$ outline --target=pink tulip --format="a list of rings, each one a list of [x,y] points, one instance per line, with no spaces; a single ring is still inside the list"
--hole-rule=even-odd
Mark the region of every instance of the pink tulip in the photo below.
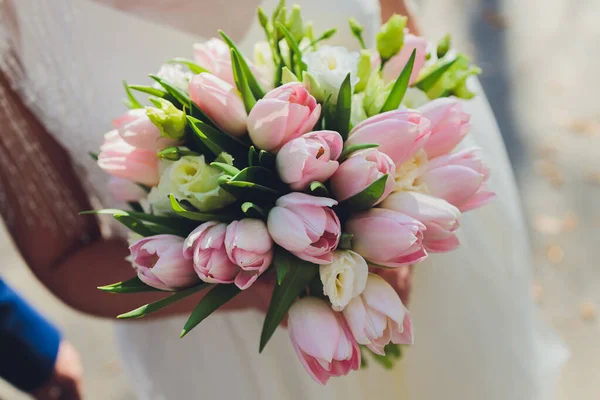
[[[188,235],[184,242],[183,251],[184,257],[193,260],[193,268],[202,281],[210,283],[234,283],[237,276],[241,269],[230,260],[227,254],[225,246],[225,240],[227,224],[210,221],[202,224]]]
[[[457,98],[439,98],[427,103],[419,109],[424,117],[430,120],[431,124],[431,135],[424,147],[428,157],[432,158],[449,153],[454,149],[467,134],[471,125],[468,123],[470,119],[470,115],[462,111],[462,104]]]
[[[403,304],[399,296],[390,284],[376,274],[370,272],[365,289],[360,296],[354,297],[342,312],[357,343],[364,345],[377,354],[385,355],[384,347],[389,343],[400,344],[413,344],[413,337],[412,322],[410,314]]]
[[[260,149],[276,153],[286,143],[312,130],[320,116],[321,107],[300,82],[292,82],[279,87],[266,94],[264,98],[258,101],[251,111],[248,117],[248,130],[251,140]]]
[[[426,61],[427,49],[427,41],[425,38],[406,33],[404,39],[404,44],[402,48],[398,53],[385,63],[382,70],[382,74],[383,78],[386,83],[397,79],[400,74],[406,65],[414,49],[416,49],[415,59],[409,83],[411,85],[417,81],[418,76]]]
[[[246,132],[246,123],[247,115],[244,104],[236,88],[222,79],[208,73],[202,73],[194,76],[191,80],[189,88],[189,93],[192,100],[198,107],[222,129],[226,132],[234,136],[243,136]]]
[[[432,252],[444,252],[453,250],[459,246],[459,241],[454,233],[459,226],[459,221],[461,214],[457,208],[444,200],[440,198],[417,192],[407,191],[392,193],[381,205],[382,208],[389,209],[407,215],[416,219],[425,225],[426,229],[424,233],[423,245],[426,250]]]
[[[341,314],[334,312],[326,302],[313,297],[305,297],[295,302],[289,310],[288,328],[292,344],[303,366],[313,379],[320,383],[325,385],[331,377],[347,375],[351,370],[358,370],[361,362],[360,350]]]
[[[122,139],[134,147],[154,151],[160,150],[169,146],[175,145],[179,142],[174,139],[167,138],[160,135],[160,130],[148,117],[145,109],[131,109],[123,116],[114,120],[113,123]]]
[[[395,110],[373,116],[363,121],[354,127],[350,133],[348,139],[345,143],[346,147],[356,144],[379,144],[378,150],[388,155],[397,167],[399,166],[424,146],[429,137],[430,132],[429,121],[425,118],[423,118],[420,112],[412,110]]]
[[[235,85],[232,68],[230,47],[222,40],[216,38],[212,38],[206,42],[194,44],[194,59],[196,63],[214,75],[232,85]]]
[[[379,203],[389,195],[393,189],[395,184],[395,166],[393,162],[386,154],[380,152],[375,148],[354,152],[349,158],[342,163],[330,180],[330,186],[335,198],[339,201],[345,200],[361,192],[378,179],[387,174],[388,175],[384,192],[380,198],[375,204]]]
[[[322,197],[315,197],[303,193],[295,192],[281,197],[277,200],[276,205],[269,213],[267,222],[268,230],[275,243],[288,250],[301,259],[317,264],[330,264],[333,260],[333,252],[337,247],[341,233],[340,221],[334,211],[329,208],[337,204],[335,200]]]
[[[147,196],[147,193],[138,185],[126,179],[114,176],[111,176],[108,181],[107,188],[113,197],[119,202],[135,202],[139,201]]]
[[[127,143],[121,138],[116,130],[112,130],[104,135],[104,143],[101,147],[98,157],[98,163],[99,167],[109,174],[150,186],[156,186],[159,182],[158,159],[155,151],[137,148]]]
[[[282,181],[290,185],[293,190],[305,190],[313,181],[324,182],[330,178],[333,173],[338,169],[339,164],[336,160],[340,156],[343,145],[342,137],[337,132],[324,130],[320,131],[310,132],[288,142],[282,147],[277,156],[276,163],[277,170]]]
[[[247,218],[240,221],[231,222],[227,227],[224,244],[229,259],[241,269],[235,277],[235,284],[242,290],[246,289],[252,285],[257,279],[271,264],[273,257],[273,242],[263,221],[256,219]]]
[[[191,260],[184,258],[182,250],[183,248],[184,239],[174,235],[163,234],[144,238],[133,243],[129,248],[131,253],[133,265],[137,272],[139,279],[148,285],[161,290],[174,290],[192,286],[200,281],[194,270]]]
[[[479,155],[479,149],[471,148],[436,158],[429,161],[423,174],[420,178],[428,189],[431,195],[442,198],[463,212],[471,210],[487,204],[494,198],[495,194],[487,189],[486,184],[489,177],[489,170],[482,160]]]
[[[345,227],[347,233],[353,234],[352,243],[352,249],[358,253],[371,263],[392,268],[420,262],[426,257],[427,253],[422,244],[425,227],[422,223],[411,217],[391,210],[374,208],[366,212],[351,217],[347,222]]]

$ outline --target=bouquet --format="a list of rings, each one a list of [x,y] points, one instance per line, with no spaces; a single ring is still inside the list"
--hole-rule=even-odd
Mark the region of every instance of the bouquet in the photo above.
[[[480,72],[465,55],[450,50],[450,37],[444,37],[436,47],[406,31],[406,18],[395,14],[377,33],[376,48],[367,48],[360,25],[351,18],[349,26],[362,50],[356,52],[323,44],[337,32],[333,28],[316,37],[311,24],[303,20],[299,6],[287,9],[282,1],[270,17],[260,8],[257,13],[267,41],[256,44],[253,61],[246,57],[226,34],[194,46],[194,59],[172,58],[152,77],[154,85],[125,85],[129,111],[114,121],[115,129],[107,133],[96,162],[111,176],[109,191],[129,205],[130,210],[106,209],[87,213],[110,214],[130,230],[130,260],[137,277],[99,288],[113,294],[164,290],[166,297],[117,317],[122,319],[143,317],[189,296],[198,295],[199,301],[180,333],[182,337],[225,303],[261,280],[273,289],[260,340],[260,352],[287,315],[289,337],[306,371],[323,385],[330,377],[345,375],[365,364],[366,354],[388,367],[401,355],[399,346],[413,343],[411,316],[391,284],[382,277],[424,260],[431,252],[448,252],[460,246],[456,234],[462,213],[486,204],[495,196],[485,187],[489,172],[476,149],[454,150],[469,130],[469,115],[462,110],[460,99],[475,95],[466,86],[467,77]],[[142,94],[149,105],[144,106],[133,93]]]

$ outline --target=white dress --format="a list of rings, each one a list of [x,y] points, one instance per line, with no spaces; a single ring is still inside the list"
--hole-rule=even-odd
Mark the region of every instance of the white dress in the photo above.
[[[567,354],[561,343],[537,319],[529,294],[530,274],[529,248],[512,173],[496,123],[483,94],[464,105],[472,112],[473,129],[465,144],[481,146],[492,171],[490,186],[499,195],[493,204],[465,215],[460,232],[461,248],[449,254],[433,255],[416,267],[411,307],[416,331],[416,344],[407,350],[401,363],[394,371],[385,371],[375,365],[344,378],[334,379],[324,388],[311,380],[297,359],[285,331],[278,329],[263,354],[258,355],[258,341],[263,316],[254,311],[216,313],[183,339],[177,338],[186,317],[115,323],[117,339],[125,371],[138,398],[155,400],[192,398],[215,399],[368,399],[383,396],[396,399],[533,400],[550,398],[554,377]],[[107,206],[110,202],[104,188],[106,177],[87,157],[87,152],[97,150],[111,119],[123,113],[121,79],[137,83],[149,82],[145,75],[156,70],[163,61],[176,56],[189,56],[196,37],[83,0],[18,0],[16,10],[22,30],[20,56],[28,78],[23,84],[28,101],[81,167],[92,194]],[[317,33],[336,25],[341,29],[334,42],[356,48],[345,21],[353,15],[366,27],[365,34],[371,41],[380,22],[378,3],[374,0],[299,0],[307,19],[313,20]],[[262,39],[260,28],[255,22],[240,45],[248,53],[253,42]],[[231,22],[226,15],[212,15],[207,6],[198,18],[220,18],[224,31]],[[266,10],[272,9],[276,0],[263,1]]]

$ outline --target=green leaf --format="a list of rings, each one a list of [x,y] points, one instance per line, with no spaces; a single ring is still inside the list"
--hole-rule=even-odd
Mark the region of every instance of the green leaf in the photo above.
[[[282,192],[287,191],[287,187],[280,179],[276,173],[263,167],[256,166],[253,166],[245,168],[236,175],[231,178],[231,181],[250,182],[254,183]]]
[[[438,59],[440,59],[444,57],[448,52],[451,46],[451,35],[448,33],[439,41],[436,50],[437,55]]]
[[[371,148],[375,148],[379,147],[379,144],[354,144],[346,147],[342,152],[338,160],[340,163],[347,159],[352,153],[362,150]]]
[[[234,284],[218,284],[204,296],[188,318],[180,335],[180,338],[182,338],[201,322],[220,307],[238,295],[242,291]]]
[[[240,171],[239,169],[232,165],[226,163],[216,162],[212,162],[210,165],[216,168],[217,168],[223,172],[227,175],[233,176],[237,175]]]
[[[183,64],[187,66],[191,72],[195,74],[199,74],[204,72],[208,73],[209,71],[191,60],[183,58],[174,58],[172,59],[167,61],[167,63],[174,64],[172,63],[179,64]]]
[[[142,282],[137,276],[133,278],[126,281],[119,282],[104,286],[97,287],[99,290],[110,293],[123,294],[133,293],[148,292],[155,292],[160,290],[153,287],[147,285],[143,282]]]
[[[272,154],[264,150],[260,150],[259,155],[259,164],[263,167],[270,169],[274,169],[275,167],[275,156]]]
[[[141,205],[138,201],[131,201],[127,202],[128,206],[133,210],[131,211],[137,212],[144,213],[143,207]]]
[[[262,219],[266,219],[268,214],[264,209],[255,204],[251,202],[246,202],[241,205],[241,209],[244,214],[250,218]]]
[[[242,55],[243,54],[235,44],[223,31],[219,30],[219,33],[230,48],[236,51],[240,56],[240,62],[241,68],[247,80],[249,86],[256,100],[263,99],[265,92],[258,81],[255,76],[252,72],[246,60]]]
[[[408,61],[400,74],[394,84],[391,91],[386,100],[381,110],[381,113],[398,109],[405,94],[407,90],[414,65],[416,54],[416,48],[412,53]]]
[[[350,127],[352,96],[351,75],[349,73],[344,80],[340,88],[336,105],[335,122],[337,132],[339,132],[344,141],[347,139]]]
[[[274,250],[274,255],[272,265],[276,268],[277,280],[278,285],[281,285],[284,279],[291,270],[293,266],[294,256],[282,248],[277,245]]]
[[[173,194],[169,194],[170,203],[173,210],[178,215],[187,219],[204,222],[209,221],[214,221],[229,222],[235,220],[237,216],[226,213],[206,213],[195,211],[189,210],[183,207]]]
[[[260,203],[264,204],[266,202],[271,203],[281,196],[281,193],[275,190],[265,186],[251,182],[228,180],[230,181],[220,182],[220,186],[225,190],[234,196],[237,200],[246,202],[247,201]]]
[[[119,222],[124,225],[129,229],[134,232],[144,237],[147,237],[155,235],[155,233],[147,227],[139,220],[129,215],[123,214],[116,214],[112,216]]]
[[[349,233],[342,233],[340,239],[338,246],[338,249],[349,250],[353,249],[352,248],[351,243],[352,243],[352,239],[354,235]]]
[[[320,197],[329,197],[329,192],[325,185],[323,183],[316,181],[314,181],[310,183],[309,187],[309,191],[310,191],[312,195]]]
[[[332,93],[329,93],[323,102],[321,108],[321,114],[318,121],[317,122],[316,127],[320,127],[321,130],[326,130],[329,123],[329,120],[333,118],[333,117],[329,111],[331,99],[332,97]]]
[[[342,203],[352,211],[355,212],[366,210],[372,208],[375,203],[380,199],[384,192],[388,177],[388,173],[381,177],[369,185],[369,186],[359,193],[342,202]]]
[[[247,78],[244,73],[241,66],[241,55],[239,55],[235,49],[231,49],[231,55],[233,74],[235,83],[237,88],[241,95],[247,113],[249,113],[256,103],[256,99],[253,94],[249,86]]]
[[[93,160],[98,161],[98,157],[99,153],[95,152],[88,152],[88,154]]]
[[[446,71],[448,71],[458,59],[454,59],[440,65],[432,70],[426,75],[419,80],[413,85],[425,92],[429,91],[438,81]]]
[[[176,302],[192,295],[211,286],[211,285],[203,282],[193,287],[176,292],[167,297],[152,303],[146,304],[131,311],[117,316],[118,319],[125,319],[140,318],[162,309]]]
[[[127,211],[116,209],[102,209],[100,210],[93,210],[80,212],[81,215],[124,215],[133,217],[141,221],[145,221],[150,223],[167,227],[174,229],[183,228],[185,229],[193,226],[194,224],[179,217],[167,216],[159,216],[136,211]]]
[[[128,85],[129,88],[152,96],[164,98],[168,93],[165,91],[151,86],[139,85]]]
[[[211,159],[213,159],[222,153],[223,149],[212,141],[206,136],[204,132],[199,129],[193,124],[188,124],[188,129],[191,131],[190,136],[196,140],[196,143],[200,149],[201,152],[206,156],[212,155]]]
[[[278,263],[289,264],[289,272],[286,273],[280,284],[275,286],[269,307],[264,322],[260,340],[259,350],[261,353],[267,343],[293,303],[310,282],[319,272],[319,266],[299,259],[289,253],[282,251],[279,257],[274,258],[274,264],[277,268]]]
[[[251,166],[258,166],[260,161],[259,156],[260,153],[256,150],[254,146],[249,147],[248,156],[248,165]]]
[[[281,22],[277,22],[277,27],[285,37],[290,49],[293,54],[291,57],[296,57],[297,64],[298,68],[293,72],[298,76],[302,76],[302,72],[307,71],[307,66],[302,59],[302,52],[299,47],[298,43],[294,38],[290,31]]]
[[[201,140],[206,141],[206,139],[226,152],[234,158],[234,164],[237,166],[245,166],[245,158],[248,152],[249,146],[238,139],[223,132],[198,119],[189,116],[187,117],[191,127]]]
[[[124,100],[124,102],[127,107],[131,109],[143,108],[143,105],[135,98],[130,89],[126,81],[123,81],[123,85],[125,89],[127,96],[127,100]]]

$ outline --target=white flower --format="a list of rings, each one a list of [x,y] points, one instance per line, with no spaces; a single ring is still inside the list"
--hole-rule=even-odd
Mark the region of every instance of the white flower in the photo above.
[[[161,78],[170,83],[170,84],[186,93],[188,92],[189,82],[192,76],[190,72],[185,70],[183,66],[179,64],[163,64],[159,70],[156,75]],[[157,88],[163,88],[157,82],[153,85]]]
[[[366,285],[368,274],[368,266],[365,260],[357,253],[350,250],[339,250],[334,253],[333,263],[320,266],[320,276],[323,287],[323,293],[329,297],[332,307],[336,311],[341,311],[349,303],[351,299],[361,294],[364,290]]]
[[[423,169],[428,161],[426,154],[423,150],[419,150],[415,155],[400,165],[396,166],[395,183],[394,192],[405,191],[415,191],[424,193],[428,193],[426,186],[419,178],[423,172]]]
[[[335,101],[340,87],[347,74],[351,73],[351,83],[353,87],[358,83],[358,63],[360,56],[358,52],[349,52],[346,48],[339,46],[322,46],[315,51],[304,53],[303,60],[307,66],[307,71],[319,85],[321,90],[326,94],[332,93],[332,100]]]
[[[160,214],[172,212],[168,196],[172,193],[178,200],[187,200],[200,211],[205,212],[221,208],[232,203],[236,199],[219,186],[218,179],[223,173],[219,170],[205,163],[204,156],[185,156],[174,162],[167,167],[162,174],[158,186],[152,189],[148,198],[154,212]]]
[[[402,101],[402,105],[407,108],[412,109],[416,109],[424,105],[430,101],[425,92],[417,88],[409,87],[406,92],[404,97]]]

